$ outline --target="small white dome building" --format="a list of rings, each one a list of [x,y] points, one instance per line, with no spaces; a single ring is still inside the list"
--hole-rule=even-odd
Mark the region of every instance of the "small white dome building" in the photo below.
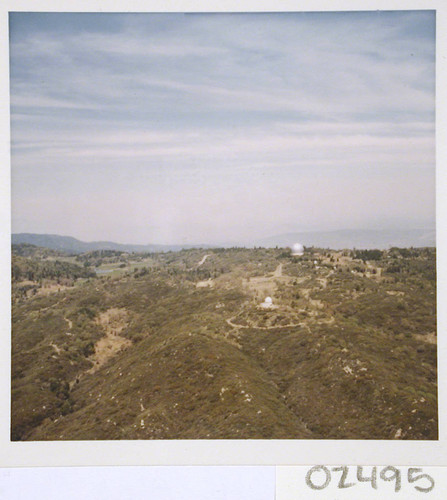
[[[265,309],[269,309],[273,307],[273,302],[272,298],[268,296],[269,297],[266,297],[263,303],[259,306]]]
[[[303,245],[299,243],[294,243],[291,248],[292,254],[294,256],[300,256],[304,254],[304,249]]]

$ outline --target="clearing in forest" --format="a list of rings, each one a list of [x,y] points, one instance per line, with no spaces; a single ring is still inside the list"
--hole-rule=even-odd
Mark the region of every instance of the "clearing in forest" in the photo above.
[[[97,322],[105,331],[106,335],[95,344],[95,351],[90,359],[94,364],[92,368],[88,370],[88,373],[94,373],[112,357],[122,350],[130,346],[132,342],[126,338],[119,335],[127,325],[127,313],[126,309],[111,308],[99,315]]]

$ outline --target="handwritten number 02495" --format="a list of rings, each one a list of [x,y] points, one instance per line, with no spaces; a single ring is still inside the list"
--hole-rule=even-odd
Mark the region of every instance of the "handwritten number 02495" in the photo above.
[[[377,466],[371,467],[370,475],[365,475],[364,467],[360,466],[356,466],[356,482],[352,478],[348,480],[350,467],[346,466],[340,466],[329,468],[323,465],[317,465],[308,470],[305,478],[307,486],[315,490],[322,490],[330,485],[332,478],[331,471],[340,473],[338,484],[338,489],[343,489],[352,487],[362,482],[370,482],[372,488],[378,489],[378,478],[383,481],[388,482],[394,482],[394,488],[395,492],[401,491],[402,483],[402,474],[399,468],[392,466],[387,466],[381,469],[379,475]],[[429,474],[423,473],[421,468],[408,468],[406,477],[409,484],[413,484],[415,489],[420,492],[427,493],[433,490],[435,483],[433,478]],[[414,484],[419,482],[419,485]]]

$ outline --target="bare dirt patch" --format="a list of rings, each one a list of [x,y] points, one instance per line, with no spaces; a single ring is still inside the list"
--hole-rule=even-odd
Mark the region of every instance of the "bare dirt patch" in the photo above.
[[[124,349],[130,346],[132,342],[126,338],[119,335],[127,325],[127,313],[126,309],[111,308],[99,315],[97,322],[105,331],[106,335],[95,344],[95,353],[89,358],[95,365],[86,373],[94,373],[111,358]]]
[[[55,350],[57,354],[60,354],[61,353],[61,349],[55,344],[54,343],[50,343],[50,346]]]
[[[196,287],[199,288],[213,287],[214,285],[214,280],[210,278],[211,279],[205,280],[203,280],[196,283]]]
[[[270,296],[274,295],[277,289],[277,286],[272,277],[260,276],[262,277],[253,277],[243,280],[243,286],[247,288],[251,291],[262,296]]]
[[[437,336],[435,332],[431,332],[431,333],[423,335],[421,334],[416,334],[415,337],[423,342],[435,345],[437,344]]]
[[[47,296],[56,293],[61,292],[69,288],[68,286],[57,284],[48,284],[38,289],[36,295]]]
[[[281,282],[290,280],[291,278],[283,275],[282,271],[283,265],[279,264],[271,275],[251,277],[247,279],[243,279],[243,286],[247,288],[252,292],[253,292],[257,295],[266,296],[270,296],[274,295],[278,288],[278,284],[277,281],[281,281]]]

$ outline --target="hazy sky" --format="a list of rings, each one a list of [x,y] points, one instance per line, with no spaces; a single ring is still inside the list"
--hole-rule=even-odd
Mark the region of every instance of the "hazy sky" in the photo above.
[[[57,233],[87,240],[103,239],[131,243],[224,243],[288,232],[350,228],[433,228],[435,224],[435,155],[434,126],[435,104],[435,17],[432,11],[402,12],[250,14],[48,14],[15,13],[10,15],[13,232]]]

